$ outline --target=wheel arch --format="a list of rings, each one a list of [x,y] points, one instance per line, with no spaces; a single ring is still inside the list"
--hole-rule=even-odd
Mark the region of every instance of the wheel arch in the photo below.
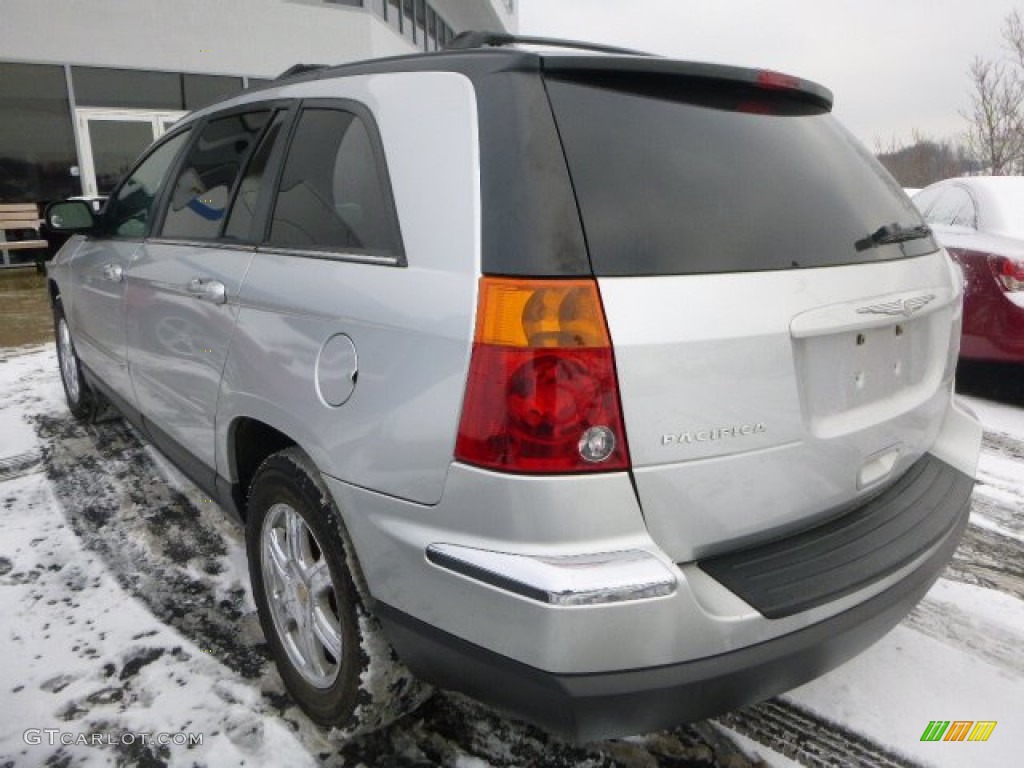
[[[244,521],[247,517],[247,503],[248,491],[255,473],[264,460],[271,455],[294,445],[305,451],[298,441],[285,432],[261,420],[252,417],[240,416],[233,419],[227,429],[227,467],[232,486],[237,510]]]

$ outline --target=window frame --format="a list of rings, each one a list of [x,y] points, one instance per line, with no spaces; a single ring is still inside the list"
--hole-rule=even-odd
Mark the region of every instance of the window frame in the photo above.
[[[257,208],[259,219],[254,228],[259,230],[257,252],[297,256],[310,258],[398,267],[408,267],[404,238],[383,143],[377,123],[371,111],[362,103],[347,98],[308,98],[296,101],[295,112],[283,141],[278,141],[283,147],[272,178],[270,199],[266,209]],[[368,136],[387,211],[393,223],[397,245],[395,253],[384,255],[368,249],[329,247],[297,247],[270,245],[268,241],[281,182],[294,139],[303,114],[307,110],[328,110],[349,113],[362,121]]]
[[[251,237],[245,241],[224,237],[224,231],[241,184],[258,146],[280,112],[290,110],[295,101],[287,99],[272,99],[274,100],[249,102],[214,112],[188,124],[195,131],[175,161],[171,173],[176,182],[181,172],[182,167],[194,145],[210,122],[242,113],[266,111],[270,113],[265,124],[245,155],[238,174],[232,185],[223,217],[214,236],[209,238],[186,238],[161,235],[167,211],[170,204],[171,194],[167,186],[162,190],[154,218],[146,239],[167,244],[184,244],[214,247],[237,247],[253,249],[259,241]],[[278,158],[282,142],[279,137],[268,161],[268,170]],[[251,232],[257,232],[256,219],[263,211],[261,207],[265,191],[262,187]],[[295,118],[293,114],[285,117],[284,133],[290,130],[290,122]]]
[[[226,246],[231,246],[255,248],[260,242],[259,235],[263,230],[263,222],[273,201],[273,186],[279,165],[283,160],[285,147],[290,136],[297,112],[294,108],[294,101],[284,106],[280,106],[274,110],[246,160],[229,200],[224,221],[218,236],[218,242]],[[242,185],[255,158],[258,151],[279,117],[283,122],[269,154],[260,184],[260,189],[249,226],[249,234],[244,238],[228,237],[226,232],[237,204]]]
[[[187,242],[215,242],[222,239],[229,212],[232,208],[244,174],[247,169],[255,151],[277,113],[274,109],[261,107],[239,111],[231,110],[224,112],[203,121],[193,139],[189,143],[189,149],[182,157],[177,169],[177,173],[174,178],[174,187],[180,179],[184,164],[188,161],[206,129],[219,120],[228,119],[238,114],[267,113],[267,119],[244,154],[239,158],[239,169],[229,188],[223,215],[217,225],[215,232],[211,236],[190,235],[165,235],[163,231],[167,223],[169,204],[161,210],[160,226],[154,229],[154,238],[164,242],[172,241]]]

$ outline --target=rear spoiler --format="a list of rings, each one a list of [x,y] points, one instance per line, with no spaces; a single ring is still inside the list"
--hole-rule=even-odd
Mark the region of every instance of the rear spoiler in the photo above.
[[[673,60],[630,49],[570,40],[509,34],[504,32],[484,31],[465,31],[448,42],[444,49],[453,51],[520,46],[536,46],[555,49],[588,51],[591,55],[540,54],[544,69],[552,74],[584,71],[596,74],[641,74],[672,75],[689,78],[725,81],[781,92],[812,102],[828,110],[833,107],[833,93],[818,83],[775,71]]]
[[[542,67],[545,72],[554,76],[592,75],[623,76],[650,75],[676,77],[694,80],[723,81],[784,94],[812,103],[827,110],[831,110],[834,96],[830,90],[815,82],[775,71],[651,57],[542,54]]]

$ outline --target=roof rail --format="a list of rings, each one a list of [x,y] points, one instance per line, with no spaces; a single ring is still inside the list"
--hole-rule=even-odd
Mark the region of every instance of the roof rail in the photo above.
[[[297,63],[281,73],[274,78],[275,81],[302,74],[326,68],[329,65],[319,64],[305,64]]]
[[[646,56],[654,55],[649,53],[632,49],[553,38],[514,35],[502,32],[482,31],[464,31],[453,38],[443,47],[447,50],[461,50],[522,44],[586,50],[605,53]]]

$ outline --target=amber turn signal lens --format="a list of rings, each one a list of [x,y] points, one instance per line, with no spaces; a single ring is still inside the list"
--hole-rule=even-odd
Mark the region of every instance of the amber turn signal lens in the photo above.
[[[475,342],[516,347],[606,347],[610,345],[596,284],[591,280],[522,280],[485,277],[481,279]]]

